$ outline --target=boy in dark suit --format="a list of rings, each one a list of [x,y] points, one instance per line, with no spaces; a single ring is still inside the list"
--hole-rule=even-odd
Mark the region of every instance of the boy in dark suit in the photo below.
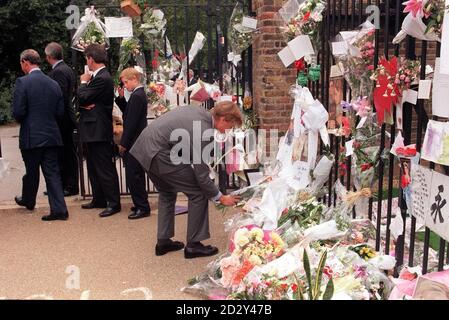
[[[114,98],[114,82],[105,65],[107,58],[107,54],[105,48],[100,45],[94,44],[87,47],[84,52],[89,69],[93,74],[86,73],[80,76],[81,84],[78,90],[78,97],[80,108],[80,139],[86,145],[87,153],[87,166],[89,177],[92,187],[92,191],[93,197],[92,202],[82,205],[82,209],[105,208],[105,210],[100,213],[100,217],[107,217],[115,214],[121,211],[119,185],[117,171],[113,159],[113,136],[112,113]]]
[[[133,210],[129,216],[129,220],[138,219],[150,216],[150,209],[147,192],[146,193],[145,173],[139,162],[128,152],[141,133],[147,127],[147,120],[148,100],[144,88],[141,84],[141,75],[135,68],[126,68],[120,75],[121,80],[125,88],[132,93],[127,104],[122,94],[115,100],[117,104],[123,112],[123,133],[119,147],[119,151],[124,160],[126,168],[126,179],[128,187],[130,191],[134,206]]]
[[[58,125],[58,121],[62,119],[64,112],[63,96],[59,84],[46,76],[39,68],[41,61],[39,55],[35,50],[29,49],[21,53],[20,60],[21,68],[26,75],[16,80],[12,106],[14,118],[20,123],[19,145],[25,165],[26,173],[23,178],[22,196],[15,198],[16,203],[30,210],[34,209],[39,185],[40,167],[45,178],[50,206],[50,215],[44,216],[42,221],[68,220],[68,213],[64,197],[58,159],[58,150],[62,145],[62,140]]]

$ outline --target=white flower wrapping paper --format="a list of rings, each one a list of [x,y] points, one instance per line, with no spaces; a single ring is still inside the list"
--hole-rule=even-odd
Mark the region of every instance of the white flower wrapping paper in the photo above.
[[[427,27],[423,22],[421,16],[413,17],[412,13],[409,13],[404,20],[402,25],[401,30],[395,37],[393,40],[393,44],[398,44],[405,39],[407,35],[409,35],[417,39],[429,41],[440,41],[440,39],[434,32],[430,32],[426,34],[425,33]]]
[[[106,36],[106,27],[104,23],[97,17],[97,11],[93,8],[95,7],[85,8],[85,15],[81,19],[81,23],[79,26],[72,39],[72,48],[78,51],[83,52],[87,44],[82,44],[82,38],[88,27],[92,22],[98,31],[103,35],[106,48],[110,47],[109,46],[109,40]],[[98,40],[97,38],[92,40]]]

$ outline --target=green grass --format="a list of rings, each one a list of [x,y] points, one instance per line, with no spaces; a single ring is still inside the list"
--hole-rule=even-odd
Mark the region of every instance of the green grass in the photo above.
[[[435,233],[431,231],[430,232],[430,238],[429,244],[431,248],[438,252],[440,247],[440,236],[439,236]],[[423,231],[419,231],[421,232],[416,232],[416,238],[419,242],[420,241],[424,242],[425,232]]]

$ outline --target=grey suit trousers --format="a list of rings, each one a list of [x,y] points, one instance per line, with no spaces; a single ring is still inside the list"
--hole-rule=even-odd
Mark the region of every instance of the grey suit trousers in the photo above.
[[[205,196],[197,183],[193,169],[187,165],[181,169],[174,172],[160,174],[159,165],[164,166],[156,156],[152,161],[148,174],[159,193],[158,210],[158,231],[157,238],[160,240],[174,238],[175,222],[175,206],[178,192],[184,193],[188,198],[188,213],[187,242],[198,242],[210,238],[209,228],[208,205],[208,200]]]

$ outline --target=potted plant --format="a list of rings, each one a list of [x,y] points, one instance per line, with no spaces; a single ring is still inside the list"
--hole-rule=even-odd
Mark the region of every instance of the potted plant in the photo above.
[[[121,10],[126,14],[131,17],[141,16],[142,12],[140,8],[134,1],[135,0],[122,0],[121,3]]]

